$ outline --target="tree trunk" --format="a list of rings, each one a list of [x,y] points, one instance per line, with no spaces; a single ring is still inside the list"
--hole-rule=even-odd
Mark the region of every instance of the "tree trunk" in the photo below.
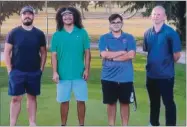
[[[3,25],[0,25],[0,38],[1,36],[1,26]]]
[[[38,14],[38,8],[35,9],[35,14]]]
[[[83,8],[81,7],[82,18],[85,19],[84,12]]]
[[[109,9],[109,14],[112,14],[112,2],[110,0],[108,5]]]
[[[84,12],[82,4],[82,1],[80,1],[80,6],[81,10],[82,18],[85,19]]]

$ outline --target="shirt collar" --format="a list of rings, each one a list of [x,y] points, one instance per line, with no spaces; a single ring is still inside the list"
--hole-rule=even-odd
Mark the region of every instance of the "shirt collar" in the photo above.
[[[72,32],[78,31],[80,29],[78,27],[74,25]],[[62,31],[67,32],[63,27],[62,30]]]
[[[161,28],[159,32],[157,33],[164,31],[164,27],[165,29],[166,24],[164,23]],[[156,33],[156,30],[155,32],[154,25],[151,29],[151,31]]]
[[[126,35],[122,30],[122,32],[119,38],[122,38],[126,36]],[[113,36],[112,32],[110,32],[108,33],[110,38],[117,38]]]

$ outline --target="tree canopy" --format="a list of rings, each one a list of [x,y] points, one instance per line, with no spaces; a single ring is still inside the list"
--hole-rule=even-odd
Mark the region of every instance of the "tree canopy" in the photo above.
[[[95,9],[97,6],[102,7],[106,5],[113,4],[111,5],[117,4],[119,8],[124,8],[124,13],[129,12],[135,12],[142,9],[145,9],[145,12],[142,12],[143,16],[150,16],[150,14],[153,8],[157,5],[161,5],[166,9],[167,19],[168,21],[176,27],[176,31],[178,32],[180,36],[182,41],[185,42],[182,44],[185,44],[186,38],[186,1],[94,1],[95,5]],[[45,1],[0,1],[0,26],[1,26],[3,21],[7,18],[15,13],[19,14],[22,7],[26,5],[30,5],[34,7],[36,9],[42,10],[45,4]],[[66,6],[72,6],[76,7],[77,5],[80,6],[83,17],[84,19],[84,10],[89,12],[88,6],[90,2],[91,1],[48,1],[48,7],[53,7],[56,11],[59,7]],[[112,6],[107,6],[110,7]]]

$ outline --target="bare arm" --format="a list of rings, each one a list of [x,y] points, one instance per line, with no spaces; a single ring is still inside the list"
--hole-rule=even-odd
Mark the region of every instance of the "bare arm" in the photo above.
[[[53,73],[57,72],[57,56],[56,52],[52,52],[51,56],[51,60]]]
[[[174,61],[176,62],[180,59],[181,55],[181,53],[179,52],[177,52],[173,54]]]
[[[90,49],[86,49],[88,50],[85,50],[85,69],[83,74],[83,78],[86,80],[87,80],[89,76],[90,66],[91,56]]]
[[[101,54],[102,58],[108,59],[112,59],[117,57],[120,56],[121,56],[125,54],[125,51],[119,51],[115,52],[109,51],[102,51]]]
[[[45,63],[46,63],[47,51],[45,46],[41,46],[43,47],[40,47],[41,59],[41,71],[45,70],[44,69]]]
[[[5,43],[5,47],[4,52],[5,61],[7,68],[8,74],[10,72],[12,68],[11,62],[11,58],[12,48],[14,46],[8,43]]]
[[[59,81],[59,76],[57,70],[57,56],[56,52],[52,52],[51,60],[52,64],[53,76],[53,78],[52,78],[55,83],[58,83]]]
[[[117,57],[112,60],[116,61],[126,61],[134,58],[136,54],[134,50],[130,50],[130,51],[125,53],[124,55]]]
[[[90,49],[86,49],[88,50],[85,50],[85,70],[89,70],[88,71],[90,70],[90,66],[91,56]]]

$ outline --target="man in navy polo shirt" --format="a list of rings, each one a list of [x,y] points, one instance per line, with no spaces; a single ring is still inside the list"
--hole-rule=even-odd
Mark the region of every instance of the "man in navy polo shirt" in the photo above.
[[[123,25],[123,18],[118,14],[112,14],[109,18],[111,32],[108,33],[101,36],[99,42],[99,48],[101,57],[103,58],[101,80],[103,95],[103,103],[108,105],[107,106],[108,118],[108,123],[110,126],[114,126],[115,124],[117,103],[118,99],[120,103],[120,109],[122,124],[124,126],[128,125],[129,115],[129,105],[132,101],[133,89],[133,82],[134,78],[133,69],[132,59],[135,57],[136,51],[136,44],[135,40],[133,36],[127,33],[125,33],[121,30]]]
[[[21,15],[22,25],[15,28],[10,31],[6,39],[4,54],[5,52],[5,60],[9,77],[9,86],[8,93],[11,97],[12,95],[10,106],[10,126],[15,126],[21,109],[21,101],[24,94],[27,93],[27,107],[29,115],[29,125],[32,126],[36,125],[36,115],[37,105],[36,96],[40,94],[40,84],[42,72],[43,72],[47,54],[46,49],[46,43],[45,36],[43,32],[32,25],[34,18],[34,11],[32,7],[30,6],[24,6],[21,11]]]
[[[159,126],[160,101],[160,97],[162,97],[163,102],[165,106],[166,122],[166,126],[175,126],[176,124],[176,106],[174,100],[173,87],[174,89],[174,78],[175,74],[174,67],[174,62],[178,61],[180,57],[181,46],[181,42],[179,37],[177,33],[169,26],[164,23],[166,19],[165,9],[161,6],[156,6],[152,11],[151,18],[153,22],[153,27],[147,30],[144,35],[144,43],[143,50],[147,52],[148,52],[146,70],[147,77],[146,84],[147,89],[150,101],[150,124],[154,126]]]

